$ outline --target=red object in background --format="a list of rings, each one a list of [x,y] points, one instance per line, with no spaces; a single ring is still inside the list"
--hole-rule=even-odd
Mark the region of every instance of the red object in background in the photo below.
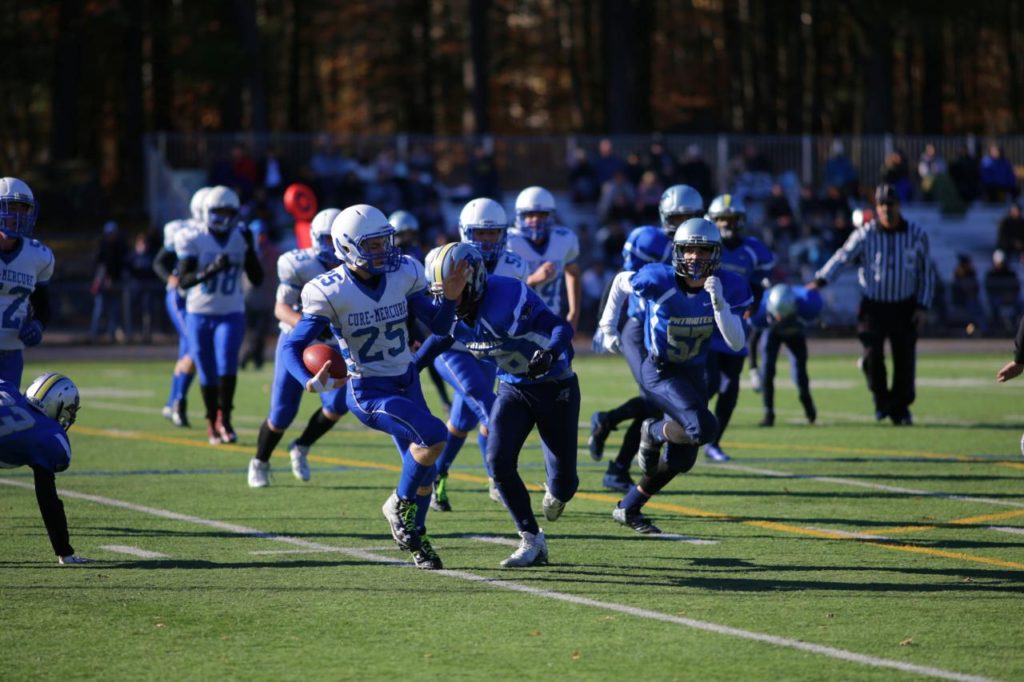
[[[310,224],[317,212],[318,205],[314,191],[307,185],[300,183],[294,183],[286,188],[283,198],[284,207],[295,220],[295,236],[299,248],[308,248],[312,246],[310,232]]]

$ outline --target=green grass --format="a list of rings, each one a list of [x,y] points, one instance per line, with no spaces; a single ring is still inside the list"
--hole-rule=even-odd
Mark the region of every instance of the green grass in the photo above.
[[[847,650],[866,656],[998,679],[1023,678],[1024,535],[990,530],[990,525],[1024,529],[1024,464],[1018,446],[1024,418],[1018,385],[998,386],[993,378],[1003,356],[921,356],[915,428],[874,423],[870,401],[851,357],[818,357],[811,361],[820,424],[808,428],[781,361],[776,428],[759,430],[760,398],[745,388],[724,444],[736,466],[701,464],[654,499],[648,510],[665,532],[717,541],[703,546],[635,536],[609,519],[616,496],[599,485],[604,466],[590,461],[581,429],[580,493],[557,523],[545,523],[552,565],[506,572],[497,566],[512,548],[471,539],[472,535],[515,537],[507,512],[487,499],[479,455],[471,438],[456,464],[450,486],[454,513],[431,515],[431,533],[448,569],[490,579]],[[64,496],[75,550],[98,561],[85,567],[56,567],[30,490],[0,485],[0,679],[44,678],[453,679],[908,679],[917,675],[501,588],[494,584],[409,569],[345,553],[252,554],[300,549],[287,543]],[[275,458],[273,487],[254,491],[245,485],[245,469],[269,401],[270,370],[240,374],[237,404],[240,446],[208,447],[203,429],[177,430],[158,415],[167,387],[169,363],[69,363],[63,367],[85,393],[79,423],[71,431],[74,453],[71,469],[57,478],[61,488],[342,548],[368,548],[373,555],[405,560],[393,547],[379,508],[395,484],[398,459],[390,440],[347,418],[315,447],[311,483],[292,480],[286,458]],[[635,393],[619,358],[579,358],[583,419]],[[529,485],[544,480],[538,441],[531,437],[520,463]],[[140,559],[101,548],[121,544],[164,554],[168,558]],[[315,402],[308,397],[280,452],[304,424]],[[885,535],[889,542],[842,539],[835,531]],[[3,471],[5,478],[29,482],[26,470]],[[902,488],[975,499],[914,495]],[[198,417],[199,393],[194,387],[192,417]]]

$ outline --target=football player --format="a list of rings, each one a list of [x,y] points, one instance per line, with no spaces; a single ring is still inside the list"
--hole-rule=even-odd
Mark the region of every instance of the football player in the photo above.
[[[704,367],[713,330],[718,329],[731,350],[741,349],[746,339],[742,313],[753,303],[749,282],[733,273],[718,271],[722,242],[716,225],[699,217],[681,224],[674,237],[672,265],[648,264],[635,273],[622,272],[615,278],[608,305],[616,310],[631,292],[640,299],[647,355],[640,367],[642,395],[665,414],[663,419],[648,418],[642,424],[638,454],[642,476],[612,511],[613,520],[643,534],[661,532],[642,512],[642,507],[677,475],[689,471],[695,463],[698,447],[714,438],[718,431],[717,420],[709,410]],[[619,345],[613,331],[605,346],[613,348]]]
[[[554,198],[550,192],[542,187],[533,186],[520,191],[515,203],[515,229],[508,240],[508,249],[517,254],[526,262],[529,273],[527,284],[534,289],[548,308],[559,315],[561,307],[563,278],[567,295],[567,319],[575,330],[578,323],[581,297],[581,274],[577,261],[580,249],[577,236],[566,227],[554,225],[556,206]]]
[[[431,504],[434,509],[441,511],[452,511],[447,488],[448,473],[469,432],[479,425],[478,443],[486,470],[486,446],[489,416],[494,400],[496,369],[493,365],[481,363],[460,344],[456,344],[453,348],[438,356],[432,365],[455,391],[447,423],[448,437],[445,447],[436,463],[437,473]],[[486,272],[525,281],[528,274],[525,262],[516,253],[506,250],[508,222],[505,211],[496,201],[488,198],[476,198],[467,203],[460,213],[459,226],[461,242],[473,245],[481,253]],[[489,476],[489,487],[491,498],[500,502],[493,478]],[[430,252],[436,255],[444,246]]]
[[[380,210],[363,203],[345,208],[332,223],[331,233],[335,251],[342,264],[305,284],[301,294],[302,317],[285,340],[283,354],[289,372],[311,392],[334,390],[347,382],[347,405],[363,425],[392,435],[404,462],[398,484],[382,508],[395,541],[401,549],[412,552],[416,567],[439,570],[443,566],[426,533],[426,520],[436,461],[445,444],[447,431],[442,421],[431,415],[424,400],[407,338],[406,323],[410,310],[434,333],[446,333],[454,319],[454,304],[466,282],[466,267],[455,272],[443,283],[443,302],[437,306],[426,294],[427,284],[421,263],[400,253],[394,243],[394,229]],[[302,351],[328,328],[338,339],[349,374],[343,381],[329,377],[329,362],[315,374],[305,369]]]
[[[194,193],[190,202],[190,218],[174,220],[165,225],[163,247],[154,259],[153,268],[156,273],[166,284],[165,306],[169,317],[178,335],[178,350],[176,362],[173,368],[171,386],[167,401],[162,411],[163,416],[179,427],[190,427],[187,415],[187,394],[195,374],[195,365],[188,351],[188,338],[185,324],[186,312],[184,291],[178,287],[177,260],[174,244],[178,233],[197,228],[202,219],[203,201],[210,187],[202,187]]]
[[[0,181],[0,378],[20,390],[23,368],[23,349],[40,344],[50,317],[48,286],[54,270],[54,256],[50,249],[32,237],[38,213],[38,206],[28,185],[17,177],[2,177]]]
[[[55,474],[69,468],[71,457],[71,449],[66,432],[75,421],[80,402],[78,389],[70,379],[58,373],[46,373],[35,379],[23,396],[14,384],[0,378],[0,469],[27,466],[32,468],[37,502],[54,552],[61,565],[83,564],[90,561],[77,555],[70,543],[67,520],[62,502],[58,496],[55,481]]]
[[[419,220],[411,213],[404,210],[393,211],[387,220],[395,229],[395,243],[403,255],[408,255],[422,263],[425,258],[419,244]]]
[[[312,247],[305,249],[294,249],[280,256],[277,263],[279,281],[274,312],[279,322],[280,331],[275,357],[275,370],[271,393],[270,411],[259,432],[256,454],[250,462],[248,474],[248,485],[254,489],[269,486],[269,461],[274,449],[297,414],[305,387],[289,374],[283,356],[284,343],[292,329],[302,319],[300,295],[306,283],[338,266],[340,262],[335,254],[331,233],[331,224],[340,212],[339,208],[328,208],[317,213],[312,222],[310,231]],[[293,476],[302,481],[309,481],[308,453],[313,443],[330,430],[348,410],[343,389],[320,393],[321,406],[315,410],[302,434],[288,446]],[[337,348],[337,342],[328,331],[321,340]]]
[[[197,365],[201,391],[206,411],[208,438],[211,444],[237,442],[237,436],[231,423],[239,353],[244,333],[244,295],[241,284],[242,271],[254,287],[262,283],[263,273],[251,231],[237,222],[240,206],[238,197],[233,190],[223,186],[210,188],[203,201],[202,222],[194,229],[179,232],[175,238],[175,251],[178,258],[179,286],[186,291],[186,325],[189,343],[189,353]]]
[[[760,239],[742,234],[746,211],[741,198],[725,193],[713,199],[708,210],[707,219],[715,223],[720,231],[722,241],[721,262],[720,269],[737,275],[748,281],[753,292],[752,307],[744,317],[749,317],[759,304],[763,289],[761,283],[768,278],[775,263],[775,257]],[[716,330],[711,341],[707,367],[709,393],[711,397],[719,395],[714,411],[720,430],[705,447],[705,456],[712,461],[729,461],[729,456],[720,448],[720,441],[729,423],[738,399],[741,372],[748,351],[746,343],[740,349],[732,349]]]
[[[587,443],[592,459],[599,462],[603,457],[604,445],[609,433],[623,421],[633,419],[625,434],[617,457],[609,463],[602,482],[605,488],[624,493],[634,484],[629,474],[629,468],[639,446],[640,430],[643,420],[661,413],[640,395],[606,412],[595,412],[591,417],[591,433]],[[630,295],[624,319],[622,311],[609,309],[608,318],[603,317],[594,341],[598,350],[613,350],[603,348],[606,328],[609,338],[619,338],[622,352],[639,387],[640,384],[640,366],[645,355],[643,340],[642,314],[639,308],[639,298]],[[623,248],[623,271],[632,273],[649,263],[664,263],[671,260],[672,243],[663,230],[653,226],[642,226],[631,231]]]
[[[419,365],[458,340],[477,358],[496,365],[499,383],[490,418],[486,462],[521,537],[519,546],[500,566],[514,568],[546,564],[549,556],[546,541],[531,508],[530,494],[518,472],[519,455],[528,435],[537,426],[545,457],[547,480],[542,513],[550,523],[558,519],[577,490],[579,482],[576,465],[580,397],[579,382],[571,366],[573,327],[550,310],[533,290],[515,278],[489,275],[480,253],[470,244],[458,243],[445,245],[432,261],[429,273],[432,292],[440,296],[446,278],[464,263],[470,265],[469,279],[456,307],[457,321],[449,337],[433,337],[425,342],[417,361]]]
[[[792,378],[795,385],[808,422],[812,424],[816,421],[817,412],[811,395],[807,367],[808,352],[805,329],[817,320],[823,307],[822,297],[817,290],[777,283],[764,296],[757,312],[750,320],[754,328],[764,330],[760,340],[762,359],[760,370],[764,416],[758,426],[769,427],[774,426],[774,382],[779,351],[785,345],[788,354]]]

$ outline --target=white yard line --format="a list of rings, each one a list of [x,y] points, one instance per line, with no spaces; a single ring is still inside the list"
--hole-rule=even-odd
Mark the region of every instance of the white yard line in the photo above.
[[[576,595],[542,589],[502,579],[497,579],[463,571],[442,570],[435,573],[440,576],[486,585],[496,588],[528,594],[536,597],[625,614],[638,618],[675,624],[688,628],[805,652],[861,665],[895,670],[938,678],[963,682],[990,682],[990,678],[969,675],[947,670],[861,654],[847,650],[728,626],[616,603],[596,600]],[[74,498],[176,521],[223,530],[243,536],[267,539],[301,548],[337,553],[371,562],[412,567],[407,561],[379,555],[363,549],[332,546],[228,523],[95,495],[60,489],[60,494],[67,498]],[[33,483],[0,477],[0,484],[34,491]]]
[[[809,527],[810,529],[835,534],[854,539],[867,540],[891,541],[891,538],[883,536],[857,532],[846,531],[828,528]]]
[[[121,545],[100,545],[100,549],[116,553],[125,554],[141,558],[150,559],[169,558],[169,555],[158,552],[146,550],[137,547]]]
[[[1024,535],[1024,527],[1016,527],[994,526],[989,526],[988,529],[990,530],[1007,533],[1014,534]]]

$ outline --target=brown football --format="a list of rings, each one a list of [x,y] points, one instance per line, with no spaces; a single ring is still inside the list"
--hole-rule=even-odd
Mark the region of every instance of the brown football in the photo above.
[[[346,378],[347,374],[347,368],[343,358],[336,349],[325,344],[314,344],[307,347],[303,353],[303,360],[305,368],[315,375],[328,360],[332,363],[329,371],[330,376],[336,379]]]

